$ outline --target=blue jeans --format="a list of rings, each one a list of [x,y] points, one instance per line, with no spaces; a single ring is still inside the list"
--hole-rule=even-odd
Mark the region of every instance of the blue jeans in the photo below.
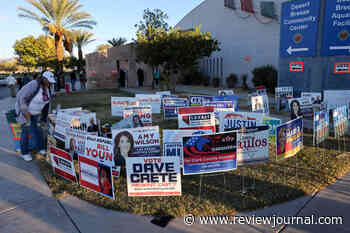
[[[27,127],[24,123],[21,127],[22,131],[20,140],[21,154],[29,154],[29,136],[32,136],[31,141],[32,139],[34,143],[30,143],[30,144],[35,145],[35,150],[39,151],[44,149],[43,132],[42,128],[38,125],[38,123],[40,119],[40,115],[36,115],[36,116],[31,115],[31,125]]]

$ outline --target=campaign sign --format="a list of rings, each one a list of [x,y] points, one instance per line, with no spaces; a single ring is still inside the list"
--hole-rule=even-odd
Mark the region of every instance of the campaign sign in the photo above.
[[[336,138],[344,136],[348,129],[348,120],[347,107],[348,106],[344,105],[333,109],[333,123],[335,135]]]
[[[138,127],[148,126],[152,126],[152,107],[150,106],[137,106],[135,107],[125,107],[123,113],[123,118],[129,118],[131,115],[132,119],[133,117],[134,125],[139,125]]]
[[[252,107],[252,111],[255,112],[265,113],[269,114],[269,109],[268,96],[266,95],[260,95],[258,96],[252,96],[251,99]]]
[[[334,66],[334,73],[337,74],[349,74],[350,72],[350,62],[345,62],[347,63],[335,63]]]
[[[220,132],[230,131],[239,129],[243,128],[254,127],[261,125],[263,120],[264,114],[262,113],[242,112],[220,112],[219,115],[219,121],[220,123],[219,128]]]
[[[321,52],[321,56],[339,56],[343,55],[350,56],[350,13],[349,15],[350,7],[350,1],[346,0],[326,0],[325,3],[325,12],[323,28],[323,40]]]
[[[318,145],[328,138],[329,134],[329,114],[327,109],[326,109],[319,112],[315,112],[314,114],[313,123],[313,143],[314,145]]]
[[[288,99],[293,98],[293,87],[279,87],[275,88],[275,99],[277,106],[277,111],[284,110],[288,109]]]
[[[225,96],[234,95],[234,91],[232,90],[218,90],[218,96]]]
[[[188,107],[178,108],[178,125],[179,129],[195,129],[212,130],[212,132],[215,132],[215,120],[214,107],[212,106],[197,106],[193,107]]]
[[[131,97],[111,97],[111,110],[112,116],[123,116],[123,114],[124,108],[128,107],[132,107],[139,106],[139,103],[135,98]]]
[[[280,57],[295,57],[316,56],[317,47],[318,25],[320,18],[319,19],[320,7],[320,0],[297,0],[299,1],[286,2],[282,3],[281,17],[280,50]]]
[[[112,170],[110,166],[102,164],[97,161],[84,156],[79,155],[78,157],[80,173],[80,184],[81,186],[92,190],[104,196],[114,199],[114,185],[112,177]]]
[[[70,152],[73,156],[73,157],[77,158],[78,154],[84,154],[85,152],[85,145],[86,141],[87,133],[81,132],[77,130],[70,128],[66,128],[65,141],[65,149]]]
[[[195,136],[183,137],[184,165],[183,174],[187,175],[220,172],[232,170],[237,168],[236,160],[237,138],[237,132],[231,132],[220,133],[208,135]]]
[[[322,103],[322,94],[317,92],[301,92],[301,97],[304,98],[310,98],[313,105],[320,104]]]
[[[164,119],[177,119],[178,117],[178,108],[181,107],[187,107],[188,105],[188,99],[186,98],[164,98],[163,101],[163,107]]]
[[[91,113],[88,111],[84,110],[81,110],[77,111],[72,111],[68,112],[60,111],[57,114],[55,128],[54,132],[54,136],[59,139],[65,141],[65,132],[66,128],[71,128],[81,132],[87,132],[89,127],[92,123],[96,124],[96,113]]]
[[[298,118],[294,120],[293,120],[281,125],[276,128],[276,160],[286,159],[287,158],[293,156],[299,152],[303,147],[303,123],[302,118]]]
[[[127,158],[126,163],[127,182],[128,192],[128,196],[181,196],[181,179],[179,157],[145,157],[143,158]]]
[[[264,116],[263,119],[263,124],[269,126],[269,141],[273,143],[277,142],[276,141],[276,127],[282,123],[281,119],[275,118]]]
[[[252,163],[261,162],[269,160],[269,126],[256,126],[258,127],[246,128],[242,129],[241,131],[237,132],[237,165],[239,166],[248,164]]]
[[[126,157],[143,157],[147,156],[149,157],[156,156],[160,156],[160,143],[159,126],[153,126],[151,127],[145,127],[125,129],[112,130],[112,134],[114,142],[114,153],[116,162],[116,166],[124,165]]]
[[[170,96],[171,95],[171,91],[160,91],[155,93],[157,94],[155,95],[159,95],[163,97],[164,96]]]
[[[163,130],[163,156],[175,156],[180,158],[180,164],[182,168],[183,166],[183,152],[182,137],[187,136],[198,135],[209,134],[213,132],[210,130]]]
[[[161,113],[161,95],[155,95],[149,94],[151,95],[143,94],[136,94],[136,98],[139,103],[140,106],[151,106],[152,108],[153,113],[157,113],[157,114]]]
[[[50,147],[50,157],[52,166],[55,173],[70,181],[75,182],[77,182],[75,170],[73,160],[71,155],[65,151],[54,147]]]
[[[289,99],[288,102],[289,107],[292,115],[297,116],[312,117],[313,115],[313,105],[311,101],[311,98],[307,97],[303,97],[301,98],[297,98]]]
[[[205,102],[207,102],[211,100],[211,97],[210,96],[196,95],[191,95],[189,98],[189,102],[190,106],[203,106]]]
[[[238,96],[214,96],[207,99],[206,99],[203,105],[205,105],[205,102],[214,102],[218,103],[223,102],[228,102],[228,101],[232,103],[232,108],[234,108],[236,112],[237,110],[238,112]]]
[[[303,72],[304,70],[304,62],[290,62],[289,67],[289,71],[292,72]]]

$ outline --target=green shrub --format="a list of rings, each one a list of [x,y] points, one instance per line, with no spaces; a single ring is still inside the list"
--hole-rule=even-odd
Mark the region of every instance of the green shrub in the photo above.
[[[275,87],[277,87],[277,70],[271,65],[266,65],[264,66],[255,68],[252,72],[253,73],[253,77],[252,81],[256,87],[257,86],[264,85],[269,93],[274,93]]]
[[[213,86],[216,88],[220,86],[220,78],[216,77],[214,77],[212,81]]]
[[[193,70],[189,72],[184,76],[182,84],[183,83],[185,85],[209,85],[209,78],[199,71],[197,70]]]
[[[226,83],[229,88],[235,88],[238,81],[238,76],[236,74],[232,73],[226,78]]]

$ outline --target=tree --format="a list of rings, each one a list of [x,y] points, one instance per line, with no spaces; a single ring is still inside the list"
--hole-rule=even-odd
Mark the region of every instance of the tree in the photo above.
[[[83,66],[84,61],[83,60],[83,54],[82,47],[83,47],[92,42],[96,40],[92,38],[94,34],[86,31],[78,30],[74,30],[72,31],[73,41],[74,45],[77,46],[78,52],[78,67],[79,71],[81,71]]]
[[[125,38],[119,37],[121,38],[112,38],[112,39],[107,41],[111,46],[115,47],[119,47],[125,44],[127,40]]]
[[[169,18],[166,13],[159,9],[150,10],[149,8],[148,8],[144,10],[143,16],[143,20],[140,21],[139,24],[135,24],[135,26],[139,32],[146,34],[149,27],[150,26],[151,26],[156,29],[163,29],[167,32],[169,30],[169,26],[167,22],[165,21]]]
[[[137,32],[137,38],[136,49],[137,59],[153,67],[162,66],[165,75],[171,82],[172,87],[174,90],[176,83],[176,75],[180,74],[184,75],[187,70],[197,65],[199,60],[205,57],[209,57],[214,51],[220,51],[219,42],[211,37],[210,33],[201,33],[199,25],[195,30],[181,31],[178,29],[171,29],[168,32],[163,29],[157,29],[149,26],[147,33]]]
[[[47,67],[51,60],[57,59],[55,47],[53,38],[46,36],[42,35],[37,38],[31,35],[16,41],[14,46],[13,46],[15,53],[18,57],[17,57],[19,64],[23,65],[27,67],[33,67],[42,66]]]
[[[97,46],[95,51],[98,52],[107,52],[108,49],[112,47],[111,45],[107,44],[101,44],[103,45],[99,45]]]
[[[31,10],[20,7],[18,10],[20,11],[19,16],[25,18],[39,22],[42,27],[44,31],[49,32],[50,35],[54,37],[55,43],[56,53],[58,60],[61,64],[59,67],[59,73],[63,73],[63,67],[64,49],[71,53],[72,51],[72,42],[70,30],[74,28],[85,28],[92,29],[96,24],[92,17],[88,12],[79,10],[84,6],[79,4],[79,0],[25,0],[29,3],[34,7],[35,7],[39,14]]]
[[[19,66],[18,65],[16,59],[5,59],[7,60],[2,60],[0,63],[0,71],[11,72],[12,72],[16,71]]]

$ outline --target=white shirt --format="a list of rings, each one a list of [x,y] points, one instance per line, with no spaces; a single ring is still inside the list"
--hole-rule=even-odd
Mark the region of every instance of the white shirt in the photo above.
[[[8,86],[9,85],[15,85],[17,82],[15,78],[11,75],[7,77]]]
[[[43,91],[43,90],[41,87],[38,92],[35,97],[34,97],[29,105],[29,107],[28,109],[31,115],[36,115],[40,114],[45,105],[49,102],[49,93],[50,92],[46,91],[47,98],[46,96],[44,100]]]

